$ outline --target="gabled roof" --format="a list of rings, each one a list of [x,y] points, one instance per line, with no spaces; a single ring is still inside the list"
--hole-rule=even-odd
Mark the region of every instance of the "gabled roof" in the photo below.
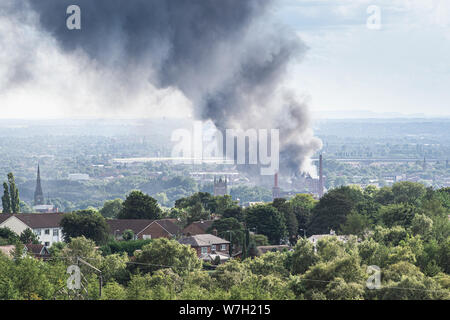
[[[199,230],[201,232],[206,233],[206,231],[210,228],[214,221],[215,220],[203,220],[199,221],[193,222],[186,227],[185,226],[184,232],[187,233],[187,231]]]
[[[175,235],[179,234],[181,232],[181,228],[177,225],[177,220],[175,219],[162,219],[160,220],[155,220],[154,223],[157,223],[170,233],[170,234]]]
[[[44,255],[50,254],[47,248],[44,245],[40,244],[26,244],[25,246],[27,249],[27,253],[28,253],[35,256]]]
[[[13,216],[20,220],[32,229],[43,228],[60,228],[60,222],[65,214],[61,213],[32,213],[30,214],[0,214],[0,223],[2,223],[8,219]]]
[[[118,233],[116,234],[121,234],[126,230],[132,230],[135,235],[139,233],[150,225],[154,220],[144,219],[108,219],[106,221],[110,228],[110,233],[113,234]]]
[[[190,245],[193,247],[198,247],[216,245],[225,244],[229,244],[230,242],[228,241],[213,235],[209,234],[198,234],[200,235],[188,236],[190,237],[180,238],[179,243],[183,244]]]
[[[110,228],[110,234],[122,234],[126,230],[132,230],[135,235],[136,235],[142,232],[153,223],[157,223],[159,225],[172,235],[176,235],[180,232],[180,228],[176,224],[177,219],[163,219],[159,220],[141,219],[110,219],[106,221]]]
[[[7,220],[7,219],[11,217],[11,214],[2,214],[4,213],[0,214],[0,224]]]

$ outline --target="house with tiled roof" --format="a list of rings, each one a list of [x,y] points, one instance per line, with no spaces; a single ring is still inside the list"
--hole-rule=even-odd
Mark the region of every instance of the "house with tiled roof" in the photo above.
[[[187,236],[202,234],[206,234],[208,229],[213,225],[214,220],[200,220],[202,221],[197,221],[193,222],[187,226],[183,229],[183,234]]]
[[[188,245],[195,249],[199,258],[206,261],[210,261],[218,256],[221,261],[225,261],[230,258],[229,254],[230,242],[214,235],[208,234],[199,234],[197,235],[189,236],[179,239],[178,242],[185,245]]]
[[[49,258],[50,254],[48,250],[44,245],[40,244],[25,244],[23,250],[23,255],[27,254],[35,258],[42,259],[44,260]],[[5,246],[0,246],[0,252],[9,258],[13,258],[14,251],[16,246],[14,245],[3,245]]]
[[[138,219],[111,219],[106,221],[109,226],[110,232],[116,239],[122,239],[122,235],[125,230],[129,230],[133,231],[135,239],[142,239],[171,238],[177,237],[181,233],[181,229],[178,225],[178,221],[175,219],[162,219],[158,220]]]
[[[31,214],[0,214],[0,228],[7,227],[17,234],[20,235],[25,230],[29,228],[36,234],[41,244],[49,248],[53,243],[64,241],[64,237],[60,223],[64,215],[61,213],[33,213]]]

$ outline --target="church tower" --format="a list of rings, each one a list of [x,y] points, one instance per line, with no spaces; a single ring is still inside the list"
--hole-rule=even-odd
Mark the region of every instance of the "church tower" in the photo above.
[[[215,176],[214,178],[214,196],[223,196],[227,194],[227,180],[226,176],[224,180],[222,180],[221,176],[218,181]]]
[[[40,174],[40,168],[38,163],[36,187],[34,195],[34,206],[41,205],[45,204],[44,203],[44,197],[41,185]]]

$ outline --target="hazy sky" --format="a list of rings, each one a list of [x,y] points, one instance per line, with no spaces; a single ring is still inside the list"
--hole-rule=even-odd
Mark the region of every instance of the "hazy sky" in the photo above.
[[[309,101],[310,108],[315,114],[330,111],[367,110],[373,112],[423,113],[430,116],[441,115],[450,116],[450,0],[278,0],[274,13],[280,22],[294,29],[309,48],[305,58],[291,66],[286,84],[292,87]],[[14,0],[2,0],[0,7],[0,118],[46,118],[106,116],[104,105],[114,102],[108,100],[113,89],[115,98],[123,92],[119,83],[114,87],[104,85],[103,79],[114,75],[114,70],[100,71],[80,52],[62,53],[51,36],[35,28],[37,19],[33,13],[19,16],[7,14],[1,8]],[[129,107],[109,109],[108,114],[116,117],[161,116],[189,116],[191,104],[176,88],[159,90],[144,82],[135,95],[124,97]],[[381,30],[369,30],[366,25],[368,16],[367,7],[376,4],[381,10]]]
[[[304,62],[292,69],[292,80],[298,88],[310,96],[310,105],[314,112],[350,110],[368,110],[374,112],[425,113],[427,115],[450,115],[450,0],[340,0],[283,0],[278,13],[281,19],[296,29],[299,35],[311,48]],[[367,8],[371,5],[377,5],[381,13],[381,30],[368,30],[366,23],[368,17]]]

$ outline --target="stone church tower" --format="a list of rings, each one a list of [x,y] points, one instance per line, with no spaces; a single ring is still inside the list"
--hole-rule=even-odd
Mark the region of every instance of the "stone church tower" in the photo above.
[[[226,176],[224,180],[223,181],[221,177],[217,180],[215,176],[214,178],[214,196],[223,196],[227,194],[227,180]]]

